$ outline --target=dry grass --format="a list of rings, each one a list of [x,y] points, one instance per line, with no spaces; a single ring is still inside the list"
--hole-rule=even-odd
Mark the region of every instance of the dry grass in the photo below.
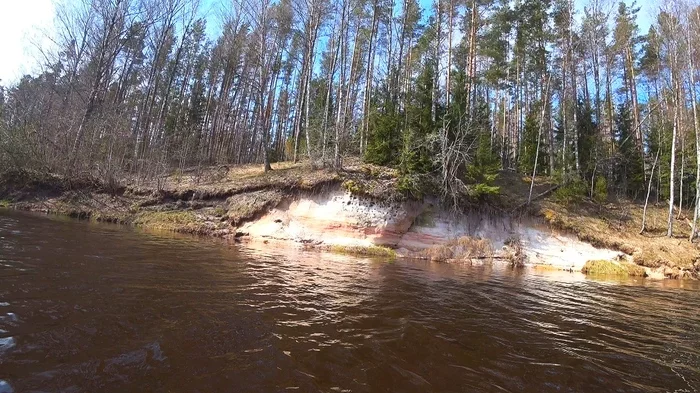
[[[668,267],[691,272],[700,273],[700,252],[695,244],[688,242],[690,227],[691,213],[686,210],[687,215],[674,211],[674,237],[670,239],[665,236],[668,213],[668,204],[657,205],[650,204],[647,211],[646,231],[640,235],[643,210],[643,204],[625,200],[600,205],[584,197],[569,204],[564,204],[557,200],[555,195],[547,195],[533,203],[526,213],[543,218],[552,228],[577,235],[580,240],[588,242],[597,247],[614,249],[633,256],[634,263],[648,268],[661,268]],[[501,202],[504,210],[509,211],[526,202],[529,193],[530,179],[510,171],[502,171],[495,182],[501,189]],[[533,196],[539,195],[554,188],[555,184],[546,178],[538,177],[535,181]],[[517,253],[511,252],[515,258]]]
[[[271,181],[277,180],[288,175],[292,175],[296,172],[302,172],[306,173],[311,172],[311,167],[302,163],[284,162],[272,164],[273,171],[265,173],[263,165],[257,164],[252,164],[237,166],[230,166],[224,165],[199,168],[192,168],[182,172],[176,171],[165,177],[162,184],[164,188],[170,189],[193,188],[212,186],[220,187],[233,186],[240,182]],[[149,182],[148,186],[156,186]]]
[[[643,234],[639,234],[642,218],[643,206],[629,202],[611,203],[601,207],[588,201],[566,207],[548,200],[541,204],[539,213],[552,227],[576,234],[581,240],[589,242],[595,246],[613,249],[632,255],[636,264],[652,268],[666,266],[689,270],[697,270],[700,254],[695,244],[691,244],[687,239],[689,235],[689,226],[684,216],[674,220],[674,237],[669,239],[665,236],[666,230],[665,226],[668,212],[666,207],[650,205],[647,212],[647,229]]]
[[[605,275],[628,276],[646,277],[646,273],[645,269],[638,265],[605,260],[591,260],[586,262],[586,263],[582,269],[583,274],[594,275]]]
[[[151,181],[144,183],[132,182],[127,190],[135,195],[160,194],[160,198],[181,199],[206,199],[225,198],[236,194],[264,189],[287,189],[310,190],[327,183],[339,181],[338,173],[330,169],[315,169],[305,163],[297,163],[284,162],[272,164],[273,170],[266,173],[262,165],[222,166],[188,170],[183,173],[177,171],[157,181]]]
[[[435,245],[427,249],[420,252],[420,255],[432,261],[468,260],[475,259],[492,259],[494,254],[493,248],[491,243],[488,239],[475,238],[464,236],[441,245]]]
[[[138,214],[132,224],[145,228],[175,232],[197,234],[203,235],[208,233],[213,229],[211,225],[207,225],[203,218],[194,212],[190,211],[165,211],[161,212],[155,211],[149,211]]]
[[[379,246],[345,246],[335,245],[330,247],[329,251],[334,253],[351,255],[360,256],[383,257],[388,258],[396,258],[397,254],[393,249],[387,247]]]
[[[505,249],[503,254],[503,258],[509,262],[513,267],[521,267],[525,266],[525,262],[527,258],[525,253],[523,250],[522,241],[518,236],[507,238],[504,243]]]
[[[238,194],[228,198],[226,202],[227,207],[224,207],[227,211],[225,215],[232,225],[237,226],[245,222],[253,219],[279,204],[283,199],[285,195],[283,192],[276,190],[261,190],[248,193]]]

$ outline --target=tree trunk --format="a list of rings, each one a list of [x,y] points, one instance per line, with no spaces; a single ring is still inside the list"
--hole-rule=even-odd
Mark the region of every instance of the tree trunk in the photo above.
[[[548,94],[550,82],[550,78],[548,76],[545,90],[541,104],[542,104],[542,108],[539,126],[538,133],[538,138],[536,150],[535,161],[533,166],[533,170],[529,192],[528,199],[528,206],[531,201],[537,169],[540,148],[540,144],[542,137],[542,131],[544,120],[545,113],[547,108]]]
[[[674,111],[673,126],[671,148],[669,190],[669,210],[667,228],[667,237],[672,237],[673,229],[673,211],[675,195],[675,166],[676,144],[678,129],[678,117],[679,103],[677,97],[674,107]],[[676,98],[678,94],[676,90]],[[676,88],[678,87],[676,81]],[[676,78],[674,75],[672,78]]]
[[[700,137],[700,128],[698,122],[697,104],[696,101],[697,99],[695,85],[695,70],[692,56],[693,52],[692,38],[690,36],[690,29],[688,29],[688,60],[690,85],[691,101],[693,116],[693,123],[695,135],[696,153],[696,182],[695,186],[696,190],[695,201],[695,206],[692,227],[689,241],[693,241],[697,231],[697,224],[700,207]]]
[[[652,183],[654,176],[653,176],[658,160],[661,149],[660,146],[657,150],[656,156],[651,169],[651,173],[649,179],[647,190],[643,212],[640,234],[644,232],[645,230],[646,219],[646,215],[648,204]]]

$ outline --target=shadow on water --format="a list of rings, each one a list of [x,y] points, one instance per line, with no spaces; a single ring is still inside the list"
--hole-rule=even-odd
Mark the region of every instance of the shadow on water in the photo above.
[[[697,391],[700,387],[700,289],[697,282],[610,281],[569,273],[513,270],[489,265],[436,264],[425,261],[387,261],[280,249],[272,245],[257,250],[181,236],[147,233],[119,227],[0,212],[0,392],[186,391],[201,392],[319,391],[384,392],[510,391],[515,392],[634,392]]]

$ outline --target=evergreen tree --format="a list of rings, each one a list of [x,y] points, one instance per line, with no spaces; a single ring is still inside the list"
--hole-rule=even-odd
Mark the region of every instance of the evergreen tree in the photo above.
[[[435,124],[432,119],[432,93],[434,78],[434,66],[427,61],[415,82],[415,90],[411,93],[411,98],[406,108],[407,128],[403,134],[403,146],[401,151],[400,168],[404,174],[421,173],[429,173],[432,169],[433,156],[427,139],[428,135],[435,131]]]
[[[495,173],[499,168],[500,159],[497,153],[496,147],[492,138],[492,127],[490,119],[490,111],[487,102],[482,99],[478,99],[473,115],[473,126],[472,131],[474,134],[476,149],[473,166],[479,173]]]
[[[366,150],[364,157],[367,162],[379,165],[384,165],[395,164],[398,158],[396,153],[401,151],[401,138],[400,125],[402,120],[397,111],[395,102],[390,95],[386,85],[385,84],[382,94],[375,94],[371,107],[372,107],[369,123],[369,132]]]
[[[537,158],[537,175],[544,174],[546,170],[547,156],[546,148],[540,123],[541,113],[541,103],[536,103],[527,115],[524,127],[521,153],[519,157],[519,169],[522,173],[531,175],[533,173],[536,156]]]
[[[626,195],[635,198],[643,194],[641,192],[644,188],[644,168],[640,153],[634,140],[633,125],[629,106],[626,104],[620,104],[615,118],[616,132],[617,157],[616,164],[616,184]]]
[[[578,137],[577,142],[577,146],[579,153],[580,165],[582,179],[587,182],[590,182],[593,176],[597,171],[597,164],[598,144],[599,140],[597,132],[597,125],[593,118],[593,111],[589,103],[585,101],[579,101],[577,107],[577,119],[576,128]]]

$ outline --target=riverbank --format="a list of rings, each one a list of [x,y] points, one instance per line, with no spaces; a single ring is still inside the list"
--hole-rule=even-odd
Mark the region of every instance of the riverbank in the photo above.
[[[274,171],[265,174],[260,166],[216,167],[175,174],[147,183],[126,179],[123,185],[108,187],[94,180],[67,180],[57,176],[26,172],[7,172],[0,177],[0,204],[12,208],[198,235],[219,237],[230,241],[274,243],[349,253],[480,263],[497,260],[516,265],[536,265],[565,270],[649,276],[655,278],[698,278],[700,254],[695,246],[687,241],[687,218],[681,212],[676,221],[676,239],[663,237],[664,207],[650,206],[648,213],[648,231],[640,236],[641,206],[629,202],[600,205],[584,199],[564,204],[554,191],[558,186],[538,178],[533,195],[539,196],[529,207],[525,207],[530,180],[510,172],[501,172],[496,182],[501,192],[486,202],[468,207],[458,212],[444,207],[437,198],[426,197],[416,201],[398,192],[396,171],[386,168],[361,164],[347,165],[342,172],[312,168],[306,164],[281,163],[273,165]]]

